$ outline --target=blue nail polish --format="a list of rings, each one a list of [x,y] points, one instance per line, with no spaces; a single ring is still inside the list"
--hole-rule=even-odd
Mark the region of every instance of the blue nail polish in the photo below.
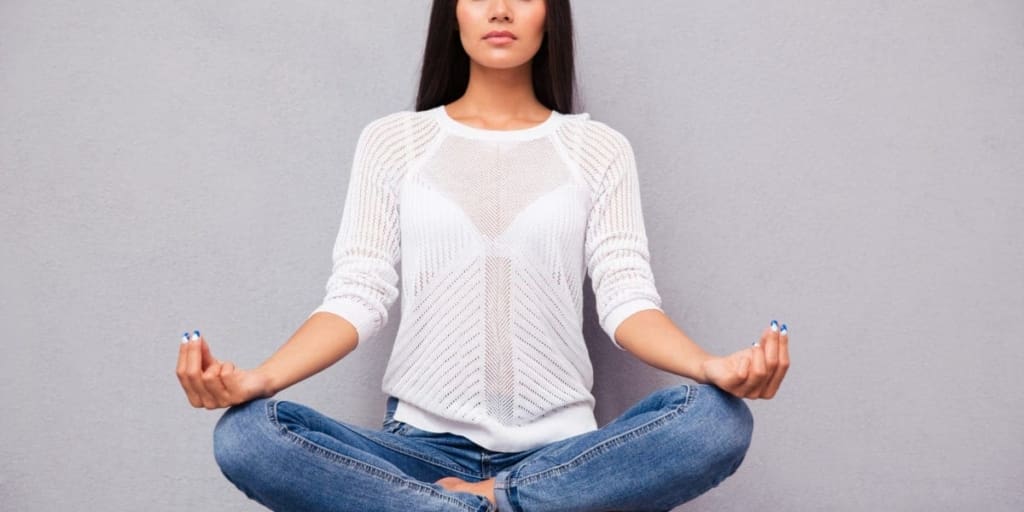
[[[773,319],[771,322],[771,330],[776,332],[779,330],[779,326],[777,321]]]
[[[780,333],[783,334],[788,334],[787,328],[786,324],[782,324],[782,325]]]
[[[194,331],[196,338],[200,337],[200,332],[197,330]]]

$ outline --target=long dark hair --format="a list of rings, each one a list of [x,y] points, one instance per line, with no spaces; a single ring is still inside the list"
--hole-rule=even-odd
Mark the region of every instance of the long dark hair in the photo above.
[[[457,30],[456,6],[457,0],[433,0],[416,102],[416,111],[423,111],[454,101],[463,95],[468,85],[470,60],[461,43]],[[534,93],[538,100],[548,108],[563,113],[574,113],[576,89],[572,19],[569,0],[544,0],[546,4],[545,37],[531,62]]]

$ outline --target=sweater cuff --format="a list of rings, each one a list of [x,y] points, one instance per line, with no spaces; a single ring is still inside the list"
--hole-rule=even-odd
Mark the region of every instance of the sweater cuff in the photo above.
[[[338,298],[324,302],[308,315],[307,319],[317,312],[328,312],[340,317],[352,324],[357,332],[358,342],[361,343],[373,336],[381,326],[381,320],[379,314],[357,300]]]
[[[602,326],[616,348],[622,351],[627,351],[616,340],[614,335],[617,328],[625,319],[638,312],[645,310],[653,309],[664,312],[658,304],[652,300],[647,298],[635,298],[622,303],[614,307],[605,317]]]

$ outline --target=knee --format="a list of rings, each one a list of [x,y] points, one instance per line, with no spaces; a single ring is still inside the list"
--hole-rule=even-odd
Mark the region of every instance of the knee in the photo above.
[[[709,429],[705,438],[720,464],[726,464],[729,475],[735,471],[745,456],[751,443],[753,427],[753,416],[745,400],[719,388],[711,384],[700,384],[697,394],[705,413],[708,417],[705,423]]]
[[[269,399],[265,398],[259,398],[229,407],[218,420],[213,431],[213,450],[215,459],[222,472],[227,476],[237,473],[251,464],[251,458],[259,447],[258,434],[268,429],[267,403]]]

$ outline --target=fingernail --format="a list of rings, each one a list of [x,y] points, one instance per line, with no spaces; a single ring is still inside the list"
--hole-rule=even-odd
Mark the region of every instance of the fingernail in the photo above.
[[[779,331],[779,325],[777,321],[773,319],[771,322],[771,329],[774,333]]]
[[[199,338],[199,332],[200,331],[196,330],[192,333],[190,334],[189,339],[191,340],[195,340]]]
[[[759,346],[758,341],[755,341],[750,344],[755,347]]]
[[[188,332],[184,332],[182,336],[182,339],[181,343],[184,344],[188,343],[189,341],[189,334]]]
[[[788,333],[786,324],[782,324],[781,330],[780,333],[784,335]]]

